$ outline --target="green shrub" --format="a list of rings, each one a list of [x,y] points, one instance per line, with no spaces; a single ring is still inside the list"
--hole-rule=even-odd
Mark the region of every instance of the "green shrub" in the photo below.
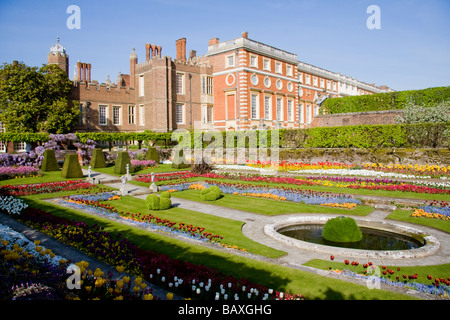
[[[171,193],[167,191],[165,191],[161,193],[160,197],[167,198],[171,199],[169,198],[171,198]]]
[[[205,201],[214,201],[220,198],[221,194],[221,189],[216,186],[211,186],[208,188],[202,189],[201,192],[201,199]]]
[[[48,149],[44,151],[44,158],[41,167],[41,171],[46,172],[55,171],[59,171],[60,169],[56,159],[55,153],[55,149]]]
[[[179,152],[175,153],[175,155],[172,164],[172,168],[180,169],[187,168],[190,166],[185,157],[184,154],[183,150],[181,149]]]
[[[159,200],[159,210],[165,210],[171,208],[172,205],[171,200],[170,198],[162,197],[160,197]]]
[[[126,169],[127,163],[129,166],[129,172],[131,173],[133,172],[133,168],[131,164],[129,155],[127,151],[123,151],[118,154],[118,158],[116,160],[114,168],[114,173],[119,174],[126,174],[127,170]]]
[[[322,237],[328,241],[339,242],[356,242],[362,240],[362,234],[356,222],[353,218],[340,216],[340,217],[333,218],[328,220],[325,225],[322,232]]]
[[[105,168],[106,166],[106,161],[103,152],[101,148],[95,148],[93,151],[93,153],[91,159],[90,164],[93,169],[96,168]]]
[[[170,208],[172,204],[171,199],[166,196],[167,195],[159,197],[155,194],[151,194],[146,197],[146,198],[145,202],[146,206],[149,210],[165,210]]]
[[[419,90],[398,91],[386,93],[380,93],[371,95],[353,96],[338,98],[334,98],[325,100],[321,107],[329,114],[356,112],[378,111],[387,110],[397,110],[406,108],[410,103],[428,108],[437,106],[440,103],[450,100],[450,87],[436,87]]]
[[[66,178],[83,178],[83,173],[80,165],[78,159],[78,155],[76,154],[70,154],[66,155],[65,159],[61,173],[61,177]]]
[[[150,210],[159,210],[159,198],[158,196],[154,194],[151,194],[147,196],[145,201],[146,207]]]
[[[151,160],[155,161],[156,164],[159,164],[160,160],[159,154],[158,153],[155,147],[149,147],[145,156],[145,160]]]

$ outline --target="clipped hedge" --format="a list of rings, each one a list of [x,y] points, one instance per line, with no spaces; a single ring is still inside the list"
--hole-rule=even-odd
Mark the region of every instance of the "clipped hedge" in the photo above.
[[[353,96],[329,99],[325,100],[322,106],[322,110],[327,114],[331,114],[357,112],[377,111],[388,110],[398,110],[406,108],[410,104],[412,104],[424,107],[434,107],[444,101],[450,101],[450,87],[436,87],[419,90],[410,90],[385,93],[380,93],[371,95]]]
[[[93,169],[98,168],[105,168],[106,166],[106,161],[103,152],[104,151],[100,148],[95,148],[93,151],[92,156],[90,162],[90,164]]]
[[[131,161],[128,152],[124,151],[123,151],[119,153],[115,163],[114,169],[114,173],[119,174],[126,174],[127,172],[126,168],[128,163],[129,167],[129,173],[133,173],[133,166],[131,165]]]
[[[158,154],[158,152],[155,147],[149,147],[145,156],[145,160],[151,160],[155,161],[156,164],[159,164],[160,160],[160,158]]]
[[[221,194],[221,191],[219,187],[215,186],[211,186],[208,188],[202,189],[201,192],[201,199],[205,201],[214,201],[220,198]]]
[[[55,154],[55,150],[53,149],[48,149],[44,151],[44,158],[41,165],[41,171],[45,172],[58,171],[60,170]]]
[[[70,154],[66,155],[65,159],[61,173],[61,177],[66,178],[83,178],[83,173],[80,165],[78,159],[78,155],[76,154]]]
[[[329,241],[346,243],[349,242],[359,242],[362,238],[362,233],[354,218],[340,216],[335,218],[329,219],[326,223],[323,228],[322,235],[323,238]]]
[[[171,204],[170,193],[168,198],[167,195],[161,195],[159,198],[156,194],[151,194],[146,197],[146,198],[145,202],[146,206],[149,210],[165,210],[171,208],[172,202]]]

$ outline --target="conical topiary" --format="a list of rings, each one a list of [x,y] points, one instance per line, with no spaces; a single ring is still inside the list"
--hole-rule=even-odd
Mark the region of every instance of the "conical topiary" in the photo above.
[[[44,157],[43,161],[41,165],[41,171],[46,172],[55,171],[59,171],[60,169],[56,159],[55,153],[55,149],[48,149],[44,151]]]
[[[90,164],[93,169],[96,168],[105,168],[106,166],[106,161],[103,152],[101,148],[95,148],[93,151],[93,153],[91,159]]]
[[[159,164],[160,160],[160,158],[157,149],[154,147],[149,147],[146,154],[145,159],[146,160],[151,160],[155,161],[156,164]]]
[[[123,151],[121,152],[120,152],[117,159],[116,160],[114,168],[114,173],[119,174],[126,174],[127,172],[126,167],[128,163],[129,166],[129,173],[132,173],[133,171],[133,167],[132,167],[129,155],[127,151]]]
[[[183,149],[182,149],[177,152],[176,151],[172,162],[172,167],[178,169],[188,168],[190,166],[185,158]]]
[[[83,178],[83,173],[80,165],[78,159],[78,155],[76,154],[70,154],[66,155],[65,159],[61,173],[61,177],[66,178]]]

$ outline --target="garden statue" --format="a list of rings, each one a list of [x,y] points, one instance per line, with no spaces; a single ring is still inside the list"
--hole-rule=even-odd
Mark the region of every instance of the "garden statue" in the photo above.
[[[150,191],[152,192],[156,192],[158,191],[158,187],[156,185],[154,181],[154,174],[152,171],[151,176],[151,180],[152,182],[150,186],[149,187]]]

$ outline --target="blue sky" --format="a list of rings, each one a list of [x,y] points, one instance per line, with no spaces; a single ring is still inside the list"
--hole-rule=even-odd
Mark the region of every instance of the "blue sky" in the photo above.
[[[397,91],[450,85],[450,0],[286,0],[222,0],[153,0],[103,1],[51,0],[29,1],[22,0],[8,1],[0,0],[0,63],[18,60],[32,66],[40,66],[45,63],[50,46],[59,36],[70,57],[70,78],[73,78],[75,64],[78,60],[92,64],[92,78],[104,83],[108,73],[114,82],[119,71],[129,74],[129,55],[134,46],[140,62],[145,59],[145,42],[161,45],[163,55],[175,57],[175,41],[184,36],[187,40],[187,51],[196,50],[198,55],[206,54],[209,38],[217,37],[224,41],[240,37],[243,31],[247,31],[251,39],[297,54],[300,61],[349,76],[368,83],[385,84]],[[66,22],[70,15],[66,11],[69,5],[78,5],[81,10],[81,29],[68,30]],[[369,30],[365,24],[370,15],[366,11],[369,5],[378,5],[381,12],[381,29]]]

